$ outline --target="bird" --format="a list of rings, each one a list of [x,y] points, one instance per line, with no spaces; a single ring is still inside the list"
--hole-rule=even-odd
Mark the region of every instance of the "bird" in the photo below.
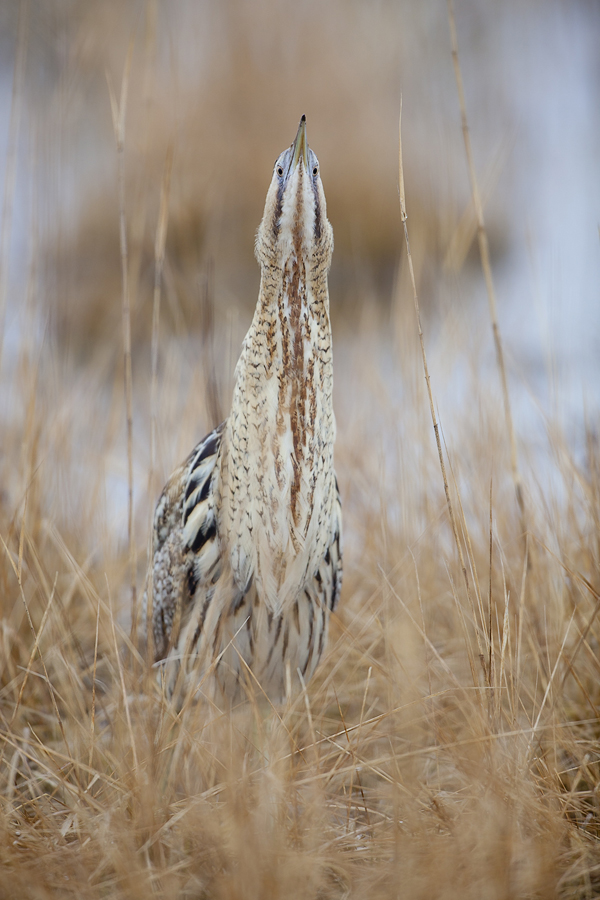
[[[333,229],[328,219],[319,161],[307,142],[306,117],[302,116],[294,142],[275,161],[254,251],[261,270],[258,302],[236,366],[231,410],[226,420],[201,440],[167,482],[155,507],[145,605],[149,647],[169,696],[187,687],[198,693],[235,704],[253,693],[277,704],[301,691],[313,674],[326,646],[330,616],[338,604],[342,582],[342,517],[340,496],[334,466],[335,421],[332,402],[333,374],[328,278],[333,248]]]

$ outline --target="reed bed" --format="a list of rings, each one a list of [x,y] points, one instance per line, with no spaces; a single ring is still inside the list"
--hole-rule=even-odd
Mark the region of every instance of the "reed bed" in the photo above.
[[[328,652],[306,692],[281,707],[246,702],[230,714],[197,697],[177,710],[164,696],[144,657],[137,612],[144,584],[152,507],[165,476],[227,409],[239,344],[250,318],[257,276],[253,268],[235,267],[216,234],[237,208],[257,221],[262,211],[253,180],[239,208],[230,198],[204,226],[201,249],[190,263],[186,206],[177,193],[185,158],[166,141],[154,158],[152,137],[161,123],[149,112],[150,132],[128,131],[153,72],[154,6],[149,3],[127,65],[127,40],[111,83],[116,137],[114,196],[85,212],[83,231],[56,241],[30,231],[25,276],[10,295],[6,278],[7,323],[1,369],[0,548],[0,898],[373,898],[589,898],[600,896],[600,501],[600,449],[593,411],[580,431],[567,434],[557,418],[543,417],[534,437],[520,435],[505,406],[527,387],[511,366],[510,346],[499,356],[509,373],[487,365],[484,335],[499,327],[462,299],[458,273],[444,276],[424,235],[430,211],[411,181],[410,151],[402,169],[409,199],[380,223],[393,255],[358,254],[340,226],[342,265],[331,273],[337,419],[336,463],[344,507],[345,570],[342,600],[332,622]],[[102,256],[89,255],[86,284],[82,234],[95,219]],[[21,5],[20,42],[38,8]],[[333,177],[330,220],[345,207]],[[419,329],[429,365],[432,407],[425,383]],[[129,168],[133,157],[148,160],[140,175]],[[128,100],[120,80],[123,70],[131,80]],[[32,222],[43,216],[32,192]],[[91,25],[79,6],[81,34]],[[410,267],[402,226],[410,231]]]

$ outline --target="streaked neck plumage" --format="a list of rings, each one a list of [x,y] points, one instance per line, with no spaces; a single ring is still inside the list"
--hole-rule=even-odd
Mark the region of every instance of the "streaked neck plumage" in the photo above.
[[[243,589],[253,577],[258,593],[271,613],[276,614],[295,598],[307,580],[313,577],[327,546],[334,493],[333,454],[335,427],[332,404],[333,372],[327,277],[333,246],[332,229],[326,217],[326,205],[316,157],[307,147],[304,118],[294,144],[277,159],[256,244],[256,254],[261,266],[261,283],[256,311],[237,366],[232,408],[225,430],[219,477],[220,496],[219,538],[226,547],[235,581]]]

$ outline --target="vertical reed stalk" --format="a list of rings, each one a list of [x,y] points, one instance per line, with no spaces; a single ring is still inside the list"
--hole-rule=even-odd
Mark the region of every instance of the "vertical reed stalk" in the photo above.
[[[124,156],[125,128],[127,98],[134,42],[132,38],[129,45],[121,86],[121,93],[118,106],[109,76],[108,81],[117,152],[120,242],[122,277],[122,322],[124,361],[124,379],[126,410],[127,460],[128,482],[128,536],[132,607],[131,637],[134,646],[136,642],[138,616],[136,584],[136,554],[134,534],[133,495],[134,486],[133,473],[133,430],[132,385],[131,324],[131,316],[128,274],[128,254],[125,203],[125,179]]]
[[[527,532],[527,522],[521,477],[518,465],[517,447],[506,374],[503,349],[497,315],[496,299],[490,261],[488,236],[485,225],[482,202],[474,164],[458,50],[457,33],[453,5],[453,0],[447,0],[452,50],[452,58],[461,114],[462,129],[473,203],[477,222],[477,234],[481,263],[486,284],[496,357],[502,389],[506,424],[509,438],[512,475],[523,534]]]
[[[2,219],[0,230],[0,368],[2,362],[8,281],[16,173],[23,93],[23,85],[27,52],[27,43],[29,19],[29,0],[22,0],[19,6],[17,44],[13,79],[7,155],[4,184]]]
[[[173,154],[173,149],[171,145],[167,152],[163,175],[159,215],[155,238],[155,264],[152,327],[151,352],[151,459],[150,488],[153,489],[156,475],[156,444],[157,422],[157,396],[158,362],[160,308],[161,290],[168,219],[168,212]]]
[[[402,102],[401,97],[399,125],[399,194],[401,215],[407,252],[407,256],[420,343],[423,368],[426,383],[432,421],[444,487],[448,511],[454,538],[458,553],[464,581],[469,602],[473,607],[469,579],[463,552],[459,537],[458,528],[450,495],[439,430],[433,398],[424,342],[424,337],[421,323],[419,301],[409,240],[403,171],[401,126]]]

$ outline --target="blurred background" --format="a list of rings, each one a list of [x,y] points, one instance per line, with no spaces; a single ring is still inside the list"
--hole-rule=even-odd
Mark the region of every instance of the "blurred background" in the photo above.
[[[403,143],[409,226],[436,402],[450,443],[455,421],[478,407],[475,386],[485,381],[496,398],[499,424],[502,411],[484,281],[481,272],[452,62],[447,9],[445,2],[310,0],[127,2],[120,0],[17,0],[0,5],[0,189],[2,196],[0,311],[3,317],[3,385],[16,385],[24,347],[39,363],[38,375],[51,419],[75,456],[87,442],[94,444],[94,424],[114,442],[102,461],[108,506],[123,498],[121,281],[117,155],[109,91],[119,98],[129,48],[131,63],[125,123],[125,207],[133,336],[134,430],[137,492],[146,490],[154,252],[161,187],[168,153],[173,159],[160,313],[158,474],[163,477],[228,407],[235,363],[256,299],[260,277],[252,246],[275,158],[293,139],[301,113],[307,114],[309,140],[320,162],[336,244],[330,280],[336,371],[336,405],[347,448],[373,445],[375,468],[390,455],[385,430],[401,444],[405,470],[423,442],[402,432],[406,394],[418,395],[427,410],[401,232],[397,192],[398,114],[403,97]],[[575,445],[598,408],[600,365],[600,260],[598,230],[600,199],[600,6],[591,0],[456,0],[456,20],[475,164],[482,192],[518,439],[535,453],[550,416],[562,422]],[[19,393],[3,390],[0,415],[6,427],[24,412]],[[469,456],[482,422],[470,417],[471,437],[455,448]],[[217,386],[210,403],[204,399],[206,376]],[[352,438],[354,426],[367,436],[367,444]]]

